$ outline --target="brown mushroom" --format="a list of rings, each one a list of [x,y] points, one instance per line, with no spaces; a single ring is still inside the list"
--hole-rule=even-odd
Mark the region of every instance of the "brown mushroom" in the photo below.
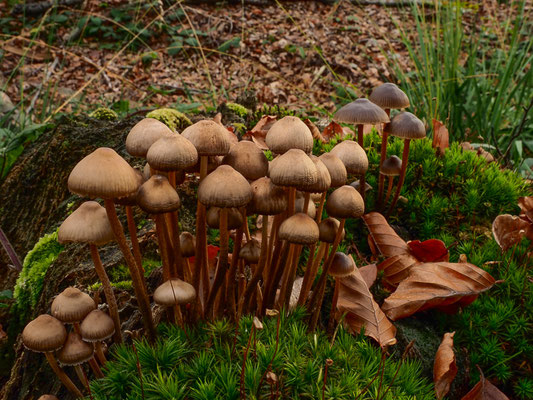
[[[94,358],[94,346],[82,340],[81,335],[75,332],[70,332],[64,345],[57,355],[58,359],[62,365],[73,366],[81,382],[89,389],[89,383],[81,367],[81,364],[88,362],[98,378],[103,378],[104,376]]]
[[[352,257],[341,252],[337,252],[334,256],[331,267],[329,271],[329,274],[334,277],[335,281],[334,291],[332,299],[332,304],[329,319],[328,326],[333,326],[334,316],[338,300],[339,286],[339,279],[348,276],[355,270],[356,266],[354,261]]]
[[[152,144],[161,138],[168,135],[173,135],[173,133],[164,123],[152,118],[145,118],[139,122],[131,129],[126,138],[126,149],[130,155],[137,157],[145,158],[148,151]]]
[[[195,301],[197,292],[192,285],[179,279],[172,279],[166,281],[155,290],[154,295],[154,301],[161,306],[173,307],[177,324],[183,325],[183,319],[180,307],[183,304],[191,303]]]
[[[368,158],[363,148],[356,142],[350,140],[346,140],[339,143],[332,149],[330,153],[338,157],[344,164],[348,174],[350,174],[358,176],[362,182],[366,182],[364,178],[368,167]],[[364,202],[364,193],[362,190],[360,193]]]
[[[380,169],[380,176],[388,177],[388,186],[386,195],[384,201],[385,206],[389,199],[392,192],[393,182],[395,176],[399,176],[402,168],[402,163],[401,159],[394,155],[384,160],[382,165]]]
[[[307,125],[300,119],[294,116],[285,116],[273,124],[268,131],[265,140],[266,144],[273,153],[278,154],[283,154],[292,149],[299,149],[308,154],[311,153],[313,146],[313,137],[311,132]]]
[[[115,327],[112,320],[108,314],[100,310],[97,309],[90,312],[84,319],[80,325],[80,330],[83,341],[94,343],[96,356],[102,365],[105,365],[106,360],[101,343],[113,335],[115,331]]]
[[[196,240],[194,236],[189,232],[182,232],[180,235],[180,248],[182,256],[184,259],[184,274],[186,282],[192,282],[193,275],[189,261],[189,258],[195,256],[196,246]]]

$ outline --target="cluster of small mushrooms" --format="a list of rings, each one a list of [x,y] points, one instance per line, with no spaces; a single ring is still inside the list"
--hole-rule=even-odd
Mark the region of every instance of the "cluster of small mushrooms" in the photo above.
[[[316,327],[329,274],[337,278],[348,275],[356,268],[352,257],[336,251],[343,237],[346,219],[362,217],[364,210],[364,190],[368,161],[363,145],[363,125],[368,124],[383,128],[378,203],[382,202],[385,178],[389,179],[385,203],[391,195],[394,176],[400,176],[390,209],[396,205],[405,176],[410,140],[425,137],[425,125],[410,112],[401,112],[389,121],[390,109],[409,107],[408,97],[396,86],[387,82],[375,89],[369,99],[359,99],[341,108],[334,116],[335,121],[357,125],[358,139],[339,142],[330,152],[317,157],[312,154],[313,136],[306,124],[296,117],[288,116],[273,123],[264,140],[275,157],[270,163],[265,154],[253,141],[241,140],[219,123],[212,120],[201,120],[178,134],[156,119],[144,118],[132,128],[126,139],[126,149],[131,156],[147,159],[142,173],[132,167],[111,148],[99,148],[78,163],[69,176],[68,185],[71,192],[90,199],[103,199],[103,206],[94,201],[86,201],[64,221],[59,230],[59,241],[88,243],[98,277],[102,284],[109,312],[87,310],[87,314],[66,318],[54,311],[54,304],[75,289],[68,289],[54,300],[51,316],[41,316],[29,324],[23,336],[27,348],[45,352],[53,368],[57,369],[52,353],[60,348],[58,359],[65,364],[72,361],[62,356],[70,342],[84,347],[83,321],[79,330],[76,323],[97,313],[113,322],[114,342],[121,342],[121,324],[111,284],[98,254],[98,246],[116,240],[127,264],[148,340],[153,340],[156,334],[132,209],[137,206],[154,218],[164,281],[153,293],[153,302],[169,308],[169,317],[180,325],[198,318],[213,319],[224,315],[236,320],[244,313],[253,313],[260,317],[269,309],[288,309],[296,304],[308,307],[311,330]],[[194,179],[195,173],[199,175],[195,237],[190,232],[180,232],[179,211],[181,204],[177,189],[187,179]],[[210,270],[207,249],[207,225],[219,230],[219,253],[215,271]],[[394,156],[386,159],[388,134],[405,139],[403,160]],[[130,243],[126,237],[116,210],[117,205],[125,206]],[[249,234],[248,220],[252,216],[262,231],[255,238]],[[41,335],[46,335],[45,345],[38,345],[30,333],[37,324]],[[92,357],[92,344],[86,344],[89,348],[83,358],[92,362],[97,377],[97,364]],[[310,248],[307,265],[299,266],[303,246]],[[358,177],[360,192],[346,183],[349,176]],[[75,324],[68,337],[61,321]],[[229,254],[230,230],[234,239],[231,258]],[[334,311],[338,290],[336,283],[332,307]],[[70,382],[62,378],[65,385],[75,393]],[[328,217],[323,219],[324,208]]]

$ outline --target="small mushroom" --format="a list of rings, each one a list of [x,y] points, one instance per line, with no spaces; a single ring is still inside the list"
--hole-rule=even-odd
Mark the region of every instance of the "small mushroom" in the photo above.
[[[354,261],[352,257],[341,252],[337,252],[334,257],[332,263],[329,274],[334,277],[335,281],[334,292],[332,300],[332,305],[328,325],[332,325],[334,320],[334,316],[338,300],[339,286],[339,279],[345,277],[349,275],[355,270],[356,266]]]
[[[84,319],[80,325],[80,330],[83,341],[94,343],[96,355],[102,365],[105,365],[106,361],[102,346],[102,342],[111,337],[115,331],[115,327],[112,320],[108,314],[100,310],[97,309],[90,312]]]
[[[240,141],[232,146],[229,152],[223,159],[222,163],[232,166],[237,171],[243,175],[247,179],[251,181],[256,180],[267,175],[268,171],[268,160],[263,152],[254,142],[248,141]]]
[[[292,149],[298,149],[308,154],[311,153],[313,146],[313,137],[311,132],[307,125],[300,119],[294,116],[285,116],[273,124],[268,131],[266,135],[265,141],[269,149],[276,154],[283,154]]]
[[[80,365],[88,361],[92,365],[90,366],[97,365],[93,370],[98,378],[103,378],[104,376],[98,365],[94,359],[94,347],[93,345],[82,340],[81,335],[75,332],[70,332],[64,345],[57,355],[61,364],[69,366],[73,366],[81,382],[89,389],[89,383]]]
[[[387,191],[384,202],[385,206],[387,204],[391,194],[393,185],[394,177],[400,175],[402,164],[402,160],[394,155],[384,160],[382,165],[380,169],[380,175],[388,177],[388,186]]]
[[[339,143],[332,149],[330,153],[338,157],[344,164],[348,174],[357,175],[363,182],[368,168],[368,158],[363,148],[356,142],[350,140],[346,140]],[[364,201],[364,192],[361,191],[360,193]]]
[[[161,138],[168,135],[173,135],[173,132],[163,123],[153,118],[145,118],[139,122],[131,129],[126,138],[126,149],[129,154],[136,157],[146,158],[147,153],[152,144]]]
[[[196,240],[194,236],[189,232],[182,232],[180,235],[180,248],[182,256],[184,259],[184,266],[185,268],[184,273],[186,281],[192,282],[193,273],[189,262],[189,258],[195,256],[196,246]]]
[[[196,300],[196,291],[192,285],[179,279],[172,279],[165,282],[156,289],[153,296],[156,303],[163,306],[173,307],[175,314],[176,322],[180,325],[184,324],[180,308],[180,305],[190,303]]]
[[[228,230],[234,230],[242,226],[244,222],[244,219],[242,214],[238,208],[230,208],[227,210],[228,218]],[[220,222],[221,208],[212,206],[208,208],[206,215],[206,221],[208,226],[214,229],[220,229]]]

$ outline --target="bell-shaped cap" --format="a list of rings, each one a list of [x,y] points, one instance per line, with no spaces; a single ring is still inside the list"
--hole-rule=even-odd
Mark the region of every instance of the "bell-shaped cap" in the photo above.
[[[112,149],[104,147],[97,149],[93,152],[81,160],[74,168],[70,174],[68,180],[68,187],[70,191],[79,195],[93,198],[97,197],[105,199],[112,199],[120,197],[125,197],[134,193],[139,189],[139,179],[134,169],[121,157]]]
[[[137,205],[137,196],[136,198],[137,193],[135,192],[136,193],[131,193],[130,195],[123,197],[115,198],[114,201],[116,204],[124,206],[133,206]],[[148,164],[146,164],[148,167],[148,176],[145,180],[145,177],[144,172],[142,172],[135,168],[134,169],[138,179],[138,186],[140,187],[145,181],[147,179],[150,177],[150,173]]]
[[[385,128],[390,135],[398,137],[404,139],[421,139],[426,137],[426,132],[425,128],[424,123],[413,114],[409,112],[403,112],[396,115],[389,124]]]
[[[340,221],[332,217],[328,217],[323,220],[319,223],[319,240],[323,242],[329,243],[333,243],[340,225]],[[341,239],[344,238],[345,232],[343,228]]]
[[[390,122],[390,120],[386,112],[379,106],[364,98],[360,98],[344,106],[336,112],[333,118],[335,121],[353,124],[368,124],[373,125]]]
[[[299,149],[306,153],[311,153],[313,146],[313,137],[311,131],[303,121],[297,117],[293,116],[286,116],[273,124],[268,131],[265,140],[266,144],[273,153],[279,154],[283,154],[292,149]]]
[[[356,266],[354,261],[352,257],[341,252],[336,252],[333,258],[331,266],[329,270],[329,274],[335,277],[341,278],[349,275],[355,270]]]
[[[360,187],[360,180],[356,180],[352,182],[349,185],[355,188],[359,193],[361,192]],[[367,182],[365,182],[365,193],[374,188]]]
[[[247,207],[249,214],[268,215],[274,215],[279,214],[287,209],[288,203],[286,191],[281,187],[273,184],[270,178],[266,177],[262,177],[251,183],[251,187],[253,195],[251,200]]]
[[[239,258],[243,259],[249,264],[257,264],[259,260],[261,247],[258,241],[253,238],[245,244],[240,250],[239,254]]]
[[[380,107],[384,109],[399,109],[409,107],[409,99],[407,96],[398,86],[393,83],[385,83],[381,85],[373,89],[373,90],[369,97],[369,100]]]
[[[57,319],[47,314],[42,314],[27,324],[22,333],[22,340],[25,347],[35,352],[52,352],[61,348],[65,342],[67,337],[67,333],[64,324]]]
[[[96,305],[93,299],[87,294],[82,292],[78,289],[73,287],[68,287],[53,300],[51,307],[51,314],[56,318],[65,323],[74,323],[82,321],[90,312],[96,308]]]
[[[58,229],[58,243],[77,242],[93,244],[99,246],[114,240],[114,235],[107,216],[106,210],[95,201],[86,201],[69,216],[65,220]]]
[[[193,235],[189,232],[182,232],[180,235],[180,250],[183,257],[187,258],[195,256],[196,240],[194,235]]]
[[[89,342],[96,342],[105,340],[112,336],[115,332],[115,326],[112,318],[108,314],[103,311],[95,309],[86,316],[80,325],[80,329],[83,340]]]
[[[249,183],[242,175],[229,165],[221,165],[214,171],[205,177],[199,186],[198,193],[198,198],[201,203],[207,206],[214,206],[223,208],[240,207],[245,205],[252,199],[252,191]]]
[[[309,156],[299,149],[292,149],[275,158],[270,165],[269,176],[274,184],[280,186],[302,187],[315,184],[318,178],[318,173],[315,165]]]
[[[155,214],[172,212],[176,210],[182,205],[178,194],[176,191],[165,177],[160,175],[153,175],[140,187],[137,196],[137,203],[143,210],[151,214]]]
[[[240,141],[232,146],[229,152],[223,159],[223,164],[229,165],[244,176],[247,180],[255,180],[267,175],[268,171],[268,160],[263,152],[254,142],[248,141]]]
[[[306,214],[302,213],[297,213],[285,220],[279,227],[279,238],[282,240],[286,240],[291,243],[306,245],[316,243],[319,238],[319,231],[318,226],[315,221]]]
[[[165,282],[156,289],[153,295],[154,300],[157,304],[165,306],[171,306],[184,304],[193,302],[196,297],[196,291],[192,285],[179,279],[172,279]]]
[[[198,153],[194,145],[182,135],[178,134],[171,134],[163,137],[154,142],[147,152],[146,159],[151,167],[158,171],[178,171],[195,165],[198,159]]]
[[[347,176],[347,171],[345,166],[342,160],[334,154],[330,152],[322,154],[319,158],[326,167],[330,175],[331,182],[330,186],[335,188],[346,184]]]
[[[385,159],[380,170],[380,173],[387,176],[398,176],[400,173],[402,164],[402,160],[398,157],[394,155],[390,157],[386,159]]]
[[[303,195],[301,195],[301,192],[297,192],[297,196],[295,200],[295,212],[298,213],[306,213],[310,218],[315,219],[316,215],[316,208],[315,204],[311,201],[308,202],[307,210],[303,210],[305,203],[305,199]]]
[[[330,153],[338,157],[344,164],[348,174],[362,175],[367,172],[368,166],[368,159],[364,150],[357,142],[350,140],[345,140],[334,146]]]
[[[345,185],[334,191],[328,198],[326,204],[326,209],[329,216],[341,219],[352,218],[358,218],[364,214],[364,202],[361,196],[357,190],[351,186]]]
[[[44,394],[39,397],[38,400],[59,400],[56,396],[49,394]]]
[[[202,120],[188,127],[182,132],[182,136],[189,140],[195,147],[199,156],[208,156],[225,155],[229,152],[231,143],[229,141],[226,128],[212,120]]]
[[[129,154],[136,157],[146,157],[149,148],[158,140],[164,136],[174,134],[164,123],[152,118],[145,118],[139,122],[131,129],[126,138],[126,149]]]
[[[328,168],[326,166],[317,156],[311,155],[310,157],[312,161],[315,165],[317,172],[317,178],[316,182],[310,185],[305,185],[298,188],[298,190],[305,192],[312,193],[321,193],[326,191],[330,188],[331,184],[331,179]]]
[[[244,220],[242,214],[238,208],[228,208],[227,219],[228,217],[227,226],[228,230],[236,229],[243,225]],[[206,221],[208,226],[215,229],[220,229],[220,216],[221,208],[213,206],[207,210],[206,215]]]
[[[71,331],[68,335],[65,344],[62,349],[58,352],[57,357],[60,362],[65,365],[72,366],[79,365],[91,359],[94,353],[94,348],[93,344],[85,342],[78,333]]]

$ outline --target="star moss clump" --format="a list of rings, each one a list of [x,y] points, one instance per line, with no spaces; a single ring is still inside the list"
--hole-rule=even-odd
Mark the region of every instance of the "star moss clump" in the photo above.
[[[108,108],[102,107],[96,109],[88,115],[91,119],[92,118],[104,121],[113,121],[118,119],[118,114],[114,111]]]
[[[182,130],[191,125],[192,125],[192,121],[183,113],[177,110],[169,108],[163,108],[161,109],[153,110],[146,115],[147,118],[154,118],[167,125],[170,129],[174,131],[178,131]]]

